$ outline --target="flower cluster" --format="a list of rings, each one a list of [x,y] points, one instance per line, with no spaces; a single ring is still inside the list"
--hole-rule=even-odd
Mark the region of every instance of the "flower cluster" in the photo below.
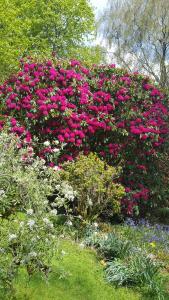
[[[151,161],[160,150],[165,141],[168,130],[166,120],[168,112],[165,102],[165,95],[149,82],[148,78],[138,74],[129,74],[126,70],[118,69],[113,65],[105,66],[94,66],[90,69],[86,69],[79,62],[74,60],[68,63],[59,62],[55,65],[50,61],[39,63],[29,60],[21,62],[21,70],[17,75],[12,77],[0,87],[2,114],[0,128],[5,122],[10,127],[10,131],[23,137],[23,142],[31,144],[36,154],[47,161],[52,167],[56,166],[56,140],[58,143],[57,147],[62,149],[59,159],[59,163],[73,160],[81,151],[85,154],[95,152],[110,164],[117,165],[119,161],[123,162],[124,171],[121,181],[129,192],[122,204],[128,214],[132,214],[134,206],[138,206],[141,201],[147,202],[151,188],[148,184],[148,176],[151,172]],[[50,142],[44,144],[45,140]]]

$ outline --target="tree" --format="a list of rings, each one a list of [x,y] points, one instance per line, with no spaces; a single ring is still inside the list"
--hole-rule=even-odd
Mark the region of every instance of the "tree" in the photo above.
[[[154,78],[162,87],[166,87],[169,83],[169,13],[168,15],[169,7],[169,0],[164,0],[108,0],[108,5],[100,19],[99,23],[101,32],[109,44],[109,45],[113,46],[113,53],[119,64],[124,66],[131,70],[131,69],[136,68],[140,71],[144,71]]]
[[[5,0],[0,0],[0,73],[3,74],[11,72],[16,65],[17,58],[26,54],[36,55],[46,57],[50,56],[51,52],[55,52],[58,57],[67,56],[73,53],[78,47],[82,47],[87,39],[94,31],[94,14],[88,0],[66,0],[62,1],[58,0],[13,0],[9,1]]]
[[[86,45],[86,46],[84,45],[82,46],[72,50],[72,53],[69,54],[70,57],[74,57],[80,61],[83,61],[84,64],[89,67],[90,66],[94,64],[99,64],[100,62],[105,63],[106,63],[106,60],[105,51],[104,47],[103,47],[99,45],[94,45],[90,46]]]

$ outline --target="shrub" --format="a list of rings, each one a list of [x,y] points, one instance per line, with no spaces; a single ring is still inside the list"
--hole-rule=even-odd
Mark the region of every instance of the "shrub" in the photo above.
[[[54,254],[57,249],[57,244],[58,236],[52,222],[51,217],[45,210],[41,211],[38,213],[33,211],[33,209],[28,209],[27,214],[17,215],[19,214],[12,215],[12,218],[7,219],[0,218],[0,261],[1,265],[0,272],[0,288],[5,295],[9,297],[8,293],[14,296],[15,291],[13,289],[13,280],[15,279],[19,269],[21,268],[25,268],[29,277],[33,274],[38,271],[47,278],[48,273],[51,271],[51,260]]]
[[[80,214],[84,219],[93,219],[98,217],[101,213],[109,208],[114,213],[118,213],[120,210],[120,201],[125,193],[124,188],[120,184],[116,183],[117,179],[119,176],[119,170],[106,164],[106,163],[101,160],[94,154],[90,153],[88,156],[80,155],[78,159],[74,162],[68,162],[63,165],[63,171],[61,172],[61,176],[64,180],[68,181],[73,188],[76,192],[77,201],[74,201],[74,210],[76,214]]]
[[[2,131],[0,134],[0,213],[2,217],[6,217],[18,211],[24,212],[31,205],[35,211],[39,210],[41,205],[43,210],[51,195],[53,198],[53,207],[65,204],[65,203],[70,200],[69,192],[72,195],[71,200],[73,201],[73,189],[66,183],[61,182],[59,172],[45,166],[45,161],[39,158],[34,158],[33,148],[27,145],[19,150],[21,142],[19,138],[12,134],[9,135]]]
[[[46,277],[50,269],[51,259],[58,245],[57,241],[59,240],[57,229],[54,225],[57,215],[57,209],[61,207],[67,208],[66,203],[74,200],[74,191],[67,182],[62,182],[59,173],[59,171],[45,166],[45,161],[39,158],[34,159],[33,149],[27,145],[20,149],[21,140],[14,135],[1,132],[0,137],[0,227],[0,289],[7,295],[7,299],[11,299],[7,292],[14,294],[13,285],[13,281],[16,276],[18,269],[21,267],[26,269],[29,276],[38,270]],[[52,196],[54,201],[49,205],[48,197]],[[69,218],[68,210],[65,217]]]
[[[46,160],[51,165],[56,165],[56,159],[54,155],[55,143],[59,141],[58,147],[62,149],[59,159],[60,163],[67,160],[73,160],[81,151],[85,154],[95,152],[109,164],[116,166],[120,163],[123,167],[123,173],[119,181],[125,185],[127,194],[122,201],[122,210],[129,215],[154,205],[151,199],[152,192],[156,187],[159,175],[156,159],[164,144],[168,130],[167,119],[168,112],[165,102],[165,95],[156,87],[152,84],[148,78],[137,73],[129,74],[126,70],[118,69],[114,65],[104,66],[94,66],[90,69],[85,68],[78,61],[64,62],[58,61],[54,66],[51,61],[40,63],[30,60],[21,62],[21,71],[7,81],[0,87],[1,103],[1,126],[9,126],[11,131],[21,136],[28,143],[32,143],[35,153]],[[46,140],[50,142],[48,146],[43,144]]]

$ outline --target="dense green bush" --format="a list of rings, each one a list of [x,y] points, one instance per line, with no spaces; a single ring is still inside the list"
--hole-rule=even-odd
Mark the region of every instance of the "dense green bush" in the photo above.
[[[125,191],[121,184],[116,183],[118,178],[120,174],[120,169],[115,168],[110,166],[100,159],[94,154],[90,153],[88,156],[80,155],[78,159],[73,162],[68,162],[63,165],[63,171],[61,172],[61,176],[64,180],[68,181],[73,188],[77,193],[76,197],[76,201],[74,201],[74,212],[81,215],[85,219],[94,219],[98,217],[101,213],[109,209],[111,214],[115,213],[119,213],[120,209],[120,202],[121,198],[125,195]]]

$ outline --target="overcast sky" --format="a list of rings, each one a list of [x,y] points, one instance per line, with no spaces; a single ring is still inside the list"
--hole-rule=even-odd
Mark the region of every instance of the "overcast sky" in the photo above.
[[[97,12],[102,11],[102,9],[106,6],[107,0],[90,0],[91,4],[95,7],[96,11]]]

